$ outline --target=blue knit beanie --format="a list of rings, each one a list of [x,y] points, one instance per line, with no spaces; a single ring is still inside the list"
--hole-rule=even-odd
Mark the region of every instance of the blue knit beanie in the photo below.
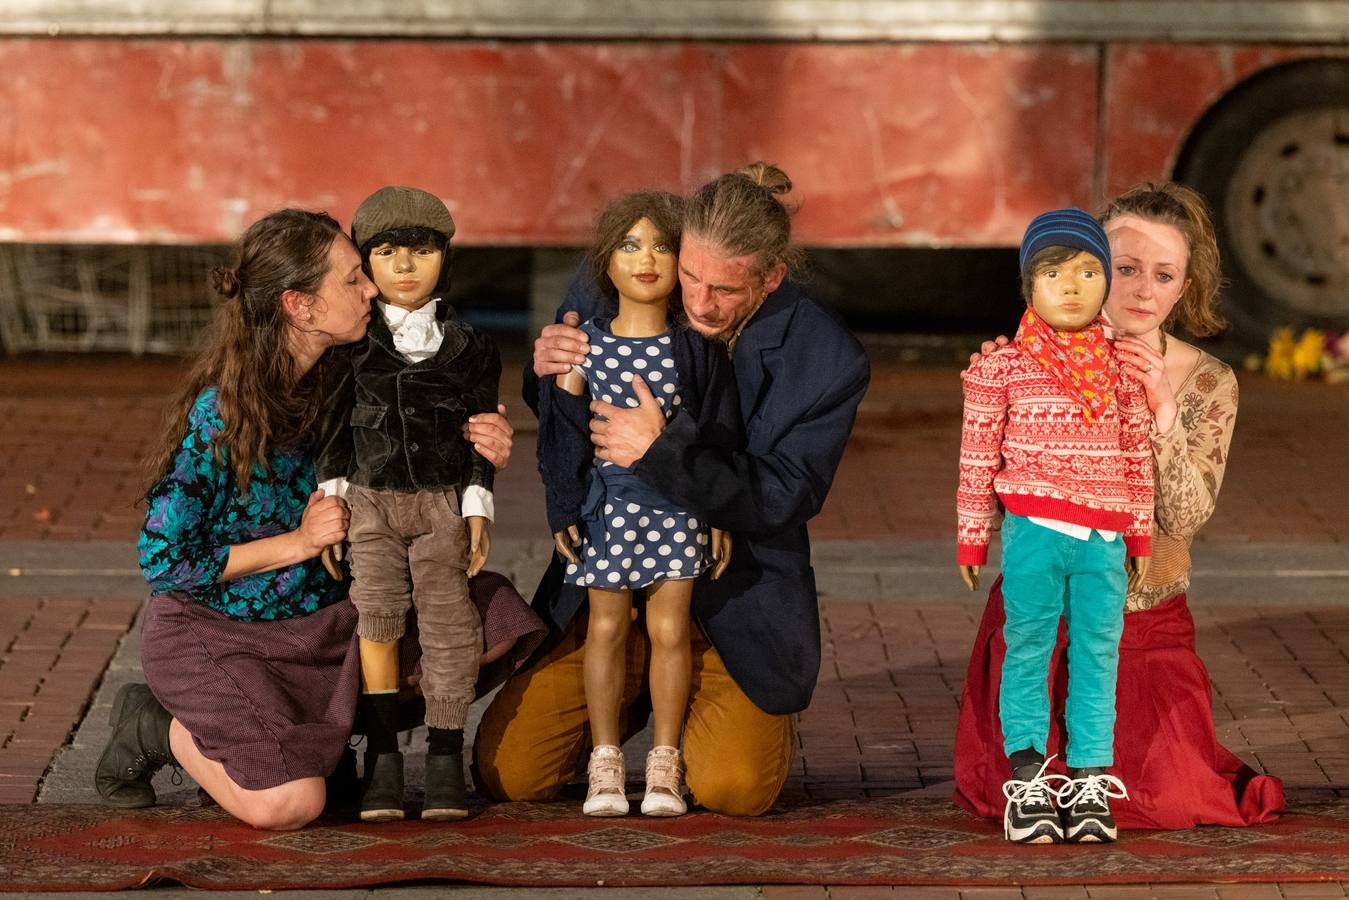
[[[1088,213],[1078,208],[1069,207],[1042,213],[1033,219],[1026,230],[1020,249],[1020,266],[1024,275],[1027,262],[1038,251],[1046,247],[1059,246],[1085,251],[1095,256],[1104,268],[1107,293],[1111,282],[1111,255],[1107,236],[1101,224]]]

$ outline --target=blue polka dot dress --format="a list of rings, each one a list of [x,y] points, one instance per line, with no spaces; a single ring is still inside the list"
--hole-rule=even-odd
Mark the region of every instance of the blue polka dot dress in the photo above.
[[[703,522],[655,494],[627,468],[597,459],[591,470],[590,498],[580,564],[567,564],[565,579],[570,584],[618,590],[645,587],[661,580],[695,578],[709,565],[709,531]],[[669,333],[640,338],[615,336],[595,325],[592,319],[581,326],[590,340],[590,354],[582,366],[591,397],[619,406],[639,406],[631,384],[634,374],[642,377],[669,419],[681,402]]]

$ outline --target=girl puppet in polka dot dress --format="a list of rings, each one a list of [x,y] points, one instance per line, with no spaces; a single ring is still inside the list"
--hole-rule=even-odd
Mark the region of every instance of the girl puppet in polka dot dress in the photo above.
[[[686,325],[677,298],[677,259],[683,202],[671,193],[645,192],[620,197],[601,213],[589,262],[596,281],[617,312],[584,322],[590,349],[586,362],[558,379],[557,403],[572,404],[572,426],[564,434],[586,476],[582,498],[579,479],[544,470],[545,479],[578,484],[570,493],[563,484],[548,484],[550,520],[568,584],[586,588],[589,606],[583,677],[593,746],[588,772],[587,815],[614,816],[628,813],[618,711],[625,678],[625,656],[634,591],[643,590],[650,649],[650,688],[655,745],[648,755],[643,813],[658,817],[685,813],[680,743],[691,682],[690,620],[694,579],[705,573],[716,579],[730,562],[731,538],[646,486],[631,469],[595,458],[589,439],[589,399],[635,408],[639,403],[632,380],[639,375],[669,419],[688,415],[706,439],[734,447],[741,441],[738,402],[725,345],[709,343]],[[545,445],[560,432],[540,427],[540,458],[557,455]]]

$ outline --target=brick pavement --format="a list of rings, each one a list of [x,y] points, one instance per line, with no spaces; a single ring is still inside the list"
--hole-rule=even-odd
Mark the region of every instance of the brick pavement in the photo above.
[[[825,662],[815,704],[801,719],[801,751],[787,795],[820,798],[880,794],[923,788],[941,790],[950,777],[951,743],[965,659],[979,612],[978,598],[897,603],[881,574],[879,596],[862,602],[836,590],[824,606]],[[131,542],[142,517],[132,504],[141,483],[138,459],[158,431],[163,399],[184,370],[176,361],[105,358],[0,359],[0,475],[0,579],[12,565],[5,552],[21,542]],[[1302,609],[1284,604],[1196,606],[1200,650],[1212,670],[1219,736],[1245,759],[1281,774],[1293,791],[1349,790],[1349,665],[1349,609]],[[955,368],[927,369],[881,363],[828,505],[811,528],[826,549],[867,538],[893,539],[893,549],[946,536],[951,529],[960,389]],[[108,658],[139,604],[139,592],[111,585],[99,596],[23,591],[27,578],[9,581],[0,601],[0,803],[30,800],[49,761],[80,719]],[[1244,377],[1242,410],[1222,502],[1201,538],[1210,543],[1344,544],[1348,528],[1342,474],[1332,468],[1330,447],[1343,445],[1349,412],[1343,387],[1282,385]],[[1152,896],[1138,889],[1097,888],[940,891],[936,889],[766,888],[765,898]],[[503,534],[537,537],[531,518],[539,505],[528,417],[516,400],[514,417],[520,432],[515,464],[503,476],[502,505],[522,515],[503,515]],[[1193,888],[1200,893],[1160,893],[1155,896],[1342,896],[1297,892],[1317,886],[1255,886]]]

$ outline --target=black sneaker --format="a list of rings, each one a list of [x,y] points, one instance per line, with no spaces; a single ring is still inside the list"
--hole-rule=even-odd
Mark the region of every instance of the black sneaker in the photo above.
[[[1064,839],[1064,833],[1055,801],[1059,795],[1059,789],[1055,786],[1057,782],[1067,782],[1064,776],[1044,772],[1050,760],[1042,760],[1036,752],[1032,762],[1014,766],[1011,779],[1003,784],[1002,789],[1007,801],[1004,813],[1004,835],[1007,840],[1017,843],[1036,844],[1061,843]],[[1022,762],[1026,755],[1023,750],[1014,756],[1016,762]]]
[[[1093,768],[1071,769],[1068,787],[1061,793],[1065,840],[1072,843],[1111,842],[1116,841],[1118,831],[1109,806],[1110,798],[1127,799],[1127,789],[1117,777],[1106,774],[1104,768]]]
[[[151,782],[156,772],[165,765],[178,766],[169,745],[169,726],[172,718],[145,684],[124,684],[115,696],[110,718],[112,733],[96,766],[95,787],[104,803],[123,808],[141,808],[153,805],[157,798]]]
[[[364,757],[364,774],[360,807],[360,818],[364,821],[382,822],[400,820],[404,818],[403,800],[404,796],[403,757],[401,752],[383,753],[367,752]]]
[[[426,820],[464,819],[468,814],[468,796],[465,780],[462,753],[427,755],[426,760],[425,798],[421,819]]]

